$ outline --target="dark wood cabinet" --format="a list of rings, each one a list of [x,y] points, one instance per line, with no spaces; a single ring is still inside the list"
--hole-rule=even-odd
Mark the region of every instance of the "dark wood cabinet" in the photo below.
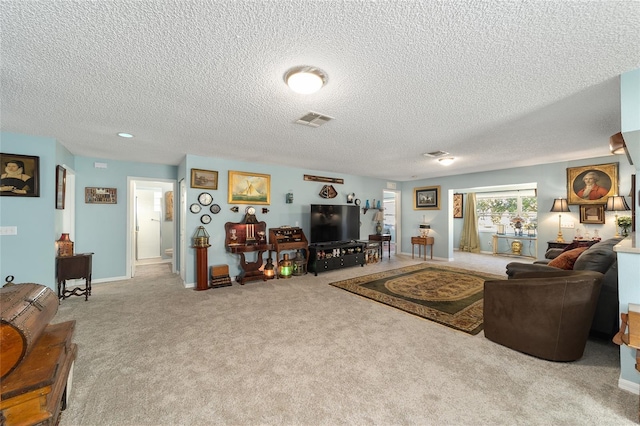
[[[328,243],[309,246],[309,257],[308,270],[316,275],[320,272],[338,269],[357,265],[364,266],[365,262],[365,249],[366,243],[360,242],[352,242],[348,243]]]
[[[86,301],[91,294],[92,257],[93,253],[82,253],[70,256],[60,256],[56,257],[57,294],[59,299],[64,299],[73,295],[78,296],[84,295]],[[85,279],[84,287],[76,287],[71,290],[67,290],[66,285],[66,281],[72,279]]]
[[[305,259],[309,261],[309,250],[308,241],[302,229],[298,227],[286,227],[274,228],[269,228],[269,243],[272,245],[273,249],[269,251],[269,257],[271,257],[271,251],[276,251],[276,262],[280,262],[280,252],[283,251],[305,250]]]

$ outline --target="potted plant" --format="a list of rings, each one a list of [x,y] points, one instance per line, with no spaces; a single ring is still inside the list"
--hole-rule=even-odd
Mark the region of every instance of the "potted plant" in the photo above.
[[[622,216],[617,219],[617,225],[622,228],[622,235],[626,238],[629,234],[629,228],[631,227],[632,221],[631,217],[629,216]]]

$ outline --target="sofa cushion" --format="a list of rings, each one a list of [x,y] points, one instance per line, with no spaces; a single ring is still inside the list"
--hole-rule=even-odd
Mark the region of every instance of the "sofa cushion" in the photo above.
[[[570,270],[574,269],[574,265],[579,256],[589,248],[587,247],[580,247],[564,252],[549,262],[547,266],[551,266],[566,270]]]
[[[616,261],[616,254],[612,247],[619,243],[620,238],[612,238],[601,242],[600,242],[590,247],[588,251],[575,262],[574,266],[574,270],[590,270],[600,272],[605,274]]]

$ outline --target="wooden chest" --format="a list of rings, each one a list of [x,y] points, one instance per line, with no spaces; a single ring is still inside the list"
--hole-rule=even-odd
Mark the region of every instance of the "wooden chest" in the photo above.
[[[0,371],[2,380],[14,370],[32,349],[46,327],[57,312],[58,306],[58,298],[52,290],[45,286],[32,283],[25,283],[0,288]]]

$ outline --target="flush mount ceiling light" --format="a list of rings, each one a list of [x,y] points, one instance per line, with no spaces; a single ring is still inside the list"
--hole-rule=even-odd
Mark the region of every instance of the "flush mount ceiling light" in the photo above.
[[[322,88],[327,83],[328,79],[327,75],[321,70],[317,68],[309,66],[299,66],[290,69],[285,73],[284,78],[285,83],[295,92],[301,94],[311,94],[316,92]]]
[[[126,138],[132,138],[135,136],[129,133],[121,132],[117,134],[119,137]]]
[[[442,158],[437,161],[441,162],[439,163],[445,166],[451,165],[454,161],[455,159],[452,157],[448,157],[446,158]]]

